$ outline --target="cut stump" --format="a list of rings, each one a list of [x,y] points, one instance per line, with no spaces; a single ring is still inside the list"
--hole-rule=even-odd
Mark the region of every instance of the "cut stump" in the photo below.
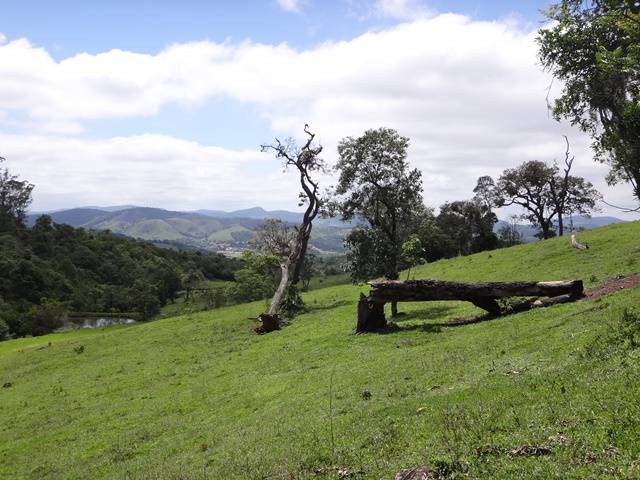
[[[261,324],[255,327],[254,331],[259,334],[263,334],[271,332],[276,330],[280,330],[281,324],[281,320],[277,314],[271,315],[267,313],[262,313],[264,314],[259,315],[258,320],[260,320]]]

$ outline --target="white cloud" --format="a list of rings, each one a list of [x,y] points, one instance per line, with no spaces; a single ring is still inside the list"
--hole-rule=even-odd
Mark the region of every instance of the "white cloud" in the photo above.
[[[302,0],[277,0],[278,5],[285,11],[298,13],[302,10],[303,2]]]
[[[388,126],[411,138],[410,161],[424,172],[425,198],[430,205],[470,197],[477,176],[498,173],[529,159],[550,160],[563,154],[563,133],[568,135],[576,152],[575,173],[589,178],[606,192],[611,203],[632,203],[629,188],[607,189],[603,179],[607,168],[592,161],[587,138],[575,129],[551,120],[544,101],[550,79],[536,62],[535,31],[524,31],[512,22],[475,22],[463,16],[448,14],[406,23],[383,31],[367,33],[349,41],[325,43],[301,52],[285,45],[198,42],[172,45],[155,56],[116,50],[97,55],[81,54],[57,62],[45,51],[22,39],[0,46],[0,111],[5,112],[0,128],[14,112],[23,114],[24,139],[16,135],[11,142],[26,179],[33,171],[40,193],[50,195],[55,187],[66,193],[86,184],[85,199],[93,190],[110,203],[128,203],[122,195],[142,195],[147,204],[186,205],[203,192],[202,206],[223,207],[233,204],[291,207],[296,201],[295,183],[282,182],[277,168],[269,171],[278,187],[257,192],[250,172],[257,167],[251,150],[245,153],[241,171],[232,167],[236,152],[222,154],[224,168],[214,175],[218,183],[202,182],[191,174],[201,162],[215,163],[208,147],[163,137],[174,153],[169,160],[161,155],[166,149],[157,149],[156,137],[96,141],[61,137],[78,132],[86,119],[152,116],[170,102],[198,105],[218,95],[253,104],[278,135],[299,134],[302,125],[308,121],[324,143],[327,160],[334,160],[336,143],[344,136],[361,134],[364,129]],[[105,166],[118,165],[110,174],[133,188],[115,189],[96,184],[92,168],[79,168],[77,175],[56,175],[56,186],[49,185],[37,167],[38,162],[54,164],[60,173],[66,164],[95,158]],[[31,154],[29,149],[45,149],[50,141],[55,159]],[[0,145],[5,157],[13,156],[6,143]],[[162,189],[163,182],[184,187]],[[55,133],[57,137],[42,137],[41,133]],[[259,144],[265,138],[255,138],[250,143]],[[154,161],[135,161],[147,157]]]
[[[7,168],[36,185],[34,210],[46,210],[76,205],[103,204],[131,204],[179,209],[215,208],[220,205],[232,208],[261,204],[265,194],[265,185],[269,185],[269,203],[277,205],[285,204],[289,199],[287,186],[293,180],[282,174],[279,163],[270,156],[254,150],[236,151],[215,147],[207,147],[197,143],[160,135],[144,135],[100,140],[29,135],[0,135],[0,143],[7,158]]]
[[[374,11],[378,16],[394,18],[404,20],[410,20],[431,15],[433,13],[418,0],[376,0],[374,4]]]
[[[4,35],[1,31],[0,34],[0,45],[5,43],[7,39],[6,35]]]

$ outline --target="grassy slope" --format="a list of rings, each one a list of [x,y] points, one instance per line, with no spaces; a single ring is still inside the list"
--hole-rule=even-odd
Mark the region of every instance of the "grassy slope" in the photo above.
[[[394,334],[353,336],[355,304],[361,286],[339,286],[313,291],[306,296],[311,310],[282,331],[260,337],[252,334],[250,317],[265,308],[261,302],[126,327],[67,333],[0,343],[0,383],[12,382],[13,387],[0,389],[0,478],[173,478],[178,479],[337,478],[334,465],[365,472],[357,478],[391,478],[399,469],[428,462],[444,468],[458,460],[471,478],[637,478],[640,451],[639,350],[602,357],[580,355],[596,336],[610,332],[625,307],[640,304],[640,287],[597,300],[558,306],[458,328],[437,328],[433,323],[477,310],[463,303],[404,304],[403,330]],[[585,253],[570,249],[565,238],[422,266],[416,276],[467,280],[584,278],[588,286],[612,275],[640,271],[640,222],[589,231],[579,237],[592,246]],[[546,443],[561,431],[567,440],[552,447],[552,456],[514,457],[504,453],[522,445]],[[73,350],[83,344],[84,354]]]

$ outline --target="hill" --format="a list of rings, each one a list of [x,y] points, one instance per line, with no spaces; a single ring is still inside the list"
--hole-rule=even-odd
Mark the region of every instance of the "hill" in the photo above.
[[[282,210],[267,211],[260,207],[256,207],[228,212],[217,210],[200,210],[192,212],[171,211],[155,208],[122,206],[124,207],[89,207],[58,211],[49,213],[55,223],[64,223],[72,226],[96,230],[107,230],[130,237],[156,242],[160,245],[183,249],[197,249],[224,253],[233,257],[247,248],[247,242],[253,237],[255,229],[259,227],[266,218],[273,218],[288,222],[298,223],[302,217],[301,213]],[[344,238],[357,222],[342,223],[339,218],[317,219],[314,225],[311,242],[312,251],[317,254],[329,254],[344,253]],[[624,221],[613,217],[591,217],[575,216],[573,226],[577,229],[588,229]],[[536,230],[528,225],[516,225],[526,242],[535,241]],[[32,225],[40,214],[32,214],[27,217],[27,224]],[[500,220],[495,226],[495,232],[508,223]]]
[[[45,479],[118,478],[244,479],[249,478],[334,479],[338,478],[391,479],[401,469],[430,463],[444,478],[638,478],[640,411],[637,400],[640,394],[639,286],[602,297],[455,328],[438,326],[445,320],[478,311],[468,304],[439,302],[403,305],[397,333],[353,336],[356,302],[362,286],[340,286],[316,290],[305,295],[309,310],[282,330],[262,337],[251,333],[252,317],[264,309],[263,301],[129,326],[72,332],[0,343],[0,427],[0,477]],[[639,271],[640,223],[634,222],[587,231],[579,237],[591,247],[587,252],[571,249],[565,237],[424,265],[415,273],[419,277],[465,280],[498,280],[583,278],[587,287],[602,284],[607,278]]]
[[[96,208],[79,208],[48,213],[54,222],[92,230],[109,230],[115,233],[139,239],[157,242],[170,242],[175,247],[194,248],[235,255],[247,248],[247,242],[253,237],[255,229],[259,227],[265,218],[276,218],[290,222],[299,222],[302,215],[296,212],[276,211],[268,212],[258,207],[250,209],[231,212],[201,211],[195,212],[182,212],[146,207],[137,207],[118,209],[118,207],[98,207]],[[349,229],[348,225],[333,225],[337,222],[321,220],[315,226],[311,241],[311,246],[315,253],[343,253],[343,236]],[[32,225],[40,214],[32,214],[27,217],[27,225]]]

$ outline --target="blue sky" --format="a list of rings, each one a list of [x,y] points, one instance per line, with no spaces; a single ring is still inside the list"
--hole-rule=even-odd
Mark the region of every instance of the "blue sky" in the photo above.
[[[307,48],[325,40],[346,40],[372,29],[384,28],[397,23],[397,19],[371,14],[371,3],[361,0],[303,1],[300,13],[286,11],[274,0],[229,1],[201,0],[170,1],[166,0],[117,0],[103,1],[59,0],[55,1],[5,0],[2,4],[1,21],[3,33],[10,38],[27,37],[36,45],[45,47],[55,58],[60,59],[81,52],[97,53],[116,48],[154,54],[170,44],[206,39],[219,42],[231,39],[236,41],[247,39],[263,43],[287,43],[297,48]],[[439,13],[455,12],[480,20],[498,20],[512,15],[524,21],[541,22],[540,11],[548,7],[550,1],[530,0],[497,0],[489,1],[459,0],[433,0],[423,3],[424,7]]]
[[[563,134],[570,135],[583,174],[604,190],[604,167],[593,164],[587,138],[572,128],[550,120],[544,99],[550,79],[537,65],[535,39],[547,1],[298,0],[233,1],[24,1],[5,0],[0,7],[0,152],[12,170],[36,184],[34,208],[42,210],[88,204],[139,204],[177,209],[203,208],[228,209],[255,206],[296,209],[295,180],[273,159],[258,152],[258,145],[275,136],[300,137],[302,124],[309,121],[324,145],[328,163],[335,161],[335,147],[340,138],[383,125],[393,127],[411,138],[410,161],[424,171],[426,202],[435,207],[447,200],[469,198],[476,177],[485,174],[495,175],[518,162],[536,158],[547,160],[562,156]],[[623,203],[630,198],[625,189],[607,190],[607,198]],[[268,196],[254,187],[262,183],[273,186]]]

